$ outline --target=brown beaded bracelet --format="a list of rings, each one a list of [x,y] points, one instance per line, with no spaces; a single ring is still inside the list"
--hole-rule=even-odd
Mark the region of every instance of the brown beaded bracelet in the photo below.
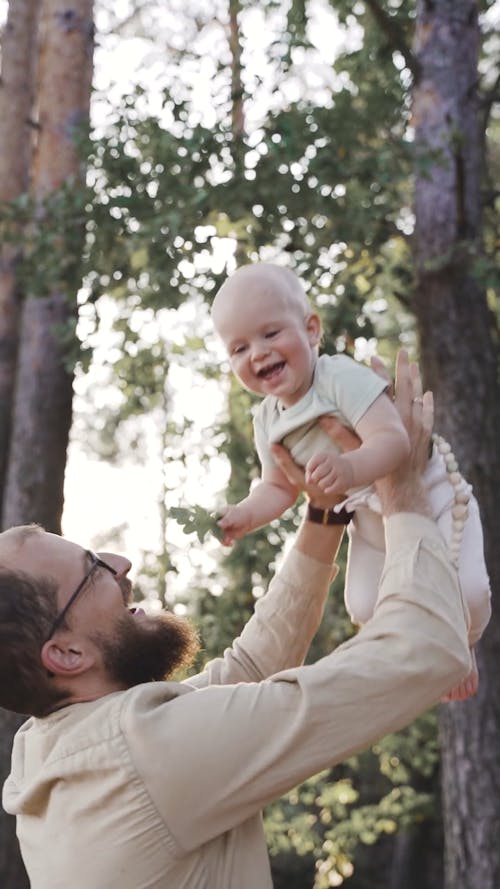
[[[317,524],[328,525],[347,525],[351,520],[354,515],[354,512],[350,512],[343,508],[340,511],[336,512],[332,509],[322,509],[314,506],[308,502],[306,517],[307,520]]]

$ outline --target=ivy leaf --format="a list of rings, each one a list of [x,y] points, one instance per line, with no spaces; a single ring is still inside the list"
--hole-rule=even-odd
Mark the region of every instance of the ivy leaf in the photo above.
[[[183,527],[184,533],[189,534],[196,533],[201,544],[208,533],[213,534],[217,539],[221,540],[223,535],[223,531],[217,524],[217,518],[215,514],[209,512],[201,506],[196,505],[192,508],[174,507],[169,510],[169,514],[173,518]]]

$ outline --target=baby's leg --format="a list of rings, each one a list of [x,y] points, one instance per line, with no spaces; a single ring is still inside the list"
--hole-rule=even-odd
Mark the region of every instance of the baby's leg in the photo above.
[[[435,519],[449,547],[451,558],[457,570],[462,593],[470,614],[469,642],[472,647],[482,635],[491,615],[490,593],[490,585],[484,557],[483,535],[478,505],[470,487],[460,474],[449,445],[437,436],[435,451],[426,474],[429,496]]]
[[[468,505],[468,513],[463,526],[460,543],[460,547],[457,553],[452,553],[458,573],[462,594],[469,611],[470,617],[469,642],[472,647],[480,638],[489,621],[491,614],[491,596],[490,585],[484,557],[483,536],[478,504],[475,497],[471,495]],[[454,538],[452,508],[438,519],[438,525],[447,539]]]
[[[476,693],[479,679],[475,654],[473,646],[480,638],[489,620],[491,613],[491,595],[489,579],[484,557],[483,536],[479,508],[471,488],[460,475],[454,456],[448,443],[436,436],[433,456],[428,470],[429,494],[435,518],[450,550],[450,556],[457,570],[461,591],[470,615],[469,642],[471,649],[472,667],[468,676],[448,693],[442,700],[447,702],[465,700]]]
[[[362,625],[372,616],[377,599],[379,584],[385,560],[385,543],[383,523],[381,516],[371,510],[362,507],[356,509],[355,518],[348,527],[349,542],[344,594],[346,608],[353,623]]]
[[[478,687],[479,677],[476,658],[474,648],[471,648],[471,669],[467,677],[460,683],[451,689],[450,692],[441,698],[442,702],[462,701],[467,699],[475,694]]]

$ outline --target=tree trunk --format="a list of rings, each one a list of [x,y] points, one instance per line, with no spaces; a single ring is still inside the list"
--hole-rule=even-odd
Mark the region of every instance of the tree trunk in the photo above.
[[[37,19],[37,0],[10,0],[7,21],[2,38],[2,63],[0,89],[0,205],[6,204],[28,190],[32,148],[32,128],[34,73]],[[13,244],[3,243],[0,254],[0,503],[2,502],[9,445],[19,322],[19,296],[15,276],[15,265],[17,250]]]
[[[24,302],[19,330],[20,342],[18,355],[11,437],[3,507],[3,527],[33,521],[39,522],[52,531],[59,531],[63,502],[63,488],[72,399],[72,375],[65,362],[66,354],[54,328],[55,324],[68,324],[75,312],[75,286],[72,282],[72,292],[54,292],[40,298],[33,288]],[[74,0],[63,5],[59,0],[45,0],[42,10],[38,91],[39,135],[32,175],[32,192],[41,207],[45,197],[66,182],[74,180],[77,188],[82,174],[82,165],[75,143],[76,128],[88,118],[92,62],[92,0]],[[20,857],[14,833],[14,819],[4,817],[0,824],[0,884],[3,889],[26,889],[28,883]],[[19,724],[19,717],[0,711],[0,759],[2,778],[8,773],[13,735]],[[26,44],[23,62],[27,71],[33,53]],[[23,5],[17,0],[11,0],[11,8]]]
[[[244,155],[245,151],[245,115],[244,90],[242,78],[241,41],[239,18],[241,11],[241,0],[229,0],[229,25],[228,40],[231,57],[231,122],[232,144],[231,148],[235,181],[244,181],[245,169]],[[235,252],[235,259],[237,266],[244,264],[248,260],[247,247],[244,240],[238,239]]]
[[[29,889],[29,883],[19,851],[18,843],[15,831],[15,817],[6,814],[2,809],[0,821],[0,886],[4,889]],[[0,785],[2,786],[10,770],[10,760],[13,736],[23,721],[23,717],[6,711],[0,708]]]
[[[6,204],[28,190],[32,147],[32,128],[30,122],[32,114],[37,17],[37,0],[10,0],[7,20],[2,39],[2,65],[0,90],[0,204]],[[19,295],[16,287],[15,272],[16,250],[13,245],[3,243],[1,248],[0,261],[0,503],[2,499],[8,455],[19,324]],[[15,829],[15,819],[0,810],[0,884],[3,889],[28,889],[29,883],[19,852]],[[1,786],[10,769],[10,757],[13,735],[22,720],[19,716],[0,710],[0,782]]]
[[[66,454],[71,418],[73,372],[68,366],[68,354],[60,335],[62,329],[67,337],[75,320],[76,304],[74,288],[77,284],[66,282],[48,295],[37,295],[34,287],[25,301],[22,312],[12,434],[3,513],[3,527],[35,521],[51,531],[59,532],[63,505],[63,489]],[[82,161],[75,141],[88,118],[92,69],[93,26],[92,21],[92,0],[74,0],[63,5],[59,0],[45,0],[42,10],[38,105],[39,109],[39,137],[33,165],[33,194],[40,208],[39,224],[43,224],[44,199],[65,184],[75,183],[75,189],[81,185]]]
[[[415,208],[415,253],[417,280],[415,305],[426,385],[434,390],[436,402],[436,428],[452,442],[462,470],[472,484],[481,507],[487,559],[493,590],[493,617],[478,650],[480,682],[478,695],[463,704],[442,705],[440,717],[445,839],[445,889],[497,889],[500,884],[500,743],[500,688],[497,679],[500,656],[500,616],[498,611],[500,514],[496,500],[500,482],[498,436],[500,411],[494,319],[488,307],[484,285],[475,273],[475,264],[481,253],[481,209],[480,180],[483,161],[479,117],[477,60],[479,43],[478,10],[475,0],[418,0],[415,49],[421,72],[414,91],[414,118],[417,158]]]
[[[443,866],[441,826],[437,819],[427,819],[421,823],[414,824],[410,827],[401,830],[393,837],[392,856],[390,863],[390,875],[385,889],[442,889],[443,883]]]

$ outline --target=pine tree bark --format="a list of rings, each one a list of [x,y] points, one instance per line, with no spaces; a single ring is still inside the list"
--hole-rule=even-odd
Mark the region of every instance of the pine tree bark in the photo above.
[[[4,889],[29,889],[29,881],[21,857],[15,830],[15,818],[0,810],[0,886]],[[0,708],[0,785],[1,787],[10,771],[10,760],[13,736],[23,721],[23,717],[6,711]]]
[[[229,25],[228,40],[231,59],[231,110],[232,156],[235,181],[244,181],[245,123],[244,89],[242,78],[241,39],[239,19],[241,11],[241,5],[240,0],[229,0]],[[238,266],[244,264],[248,259],[246,246],[242,239],[237,240],[235,254],[235,261]]]
[[[34,291],[27,295],[22,311],[11,444],[2,519],[4,527],[35,521],[51,531],[59,532],[63,505],[63,489],[66,454],[71,418],[73,373],[68,367],[66,347],[62,344],[59,332],[62,328],[69,330],[76,311],[76,292],[67,292],[64,285],[48,295],[39,295]],[[43,215],[43,200],[64,184],[74,182],[77,188],[82,178],[82,163],[75,141],[88,118],[92,70],[93,26],[92,22],[93,0],[45,0],[42,11],[38,91],[39,135],[33,166],[32,189]]]
[[[32,148],[32,126],[34,79],[34,67],[37,25],[37,0],[10,0],[7,19],[2,38],[2,66],[0,88],[0,204],[5,205],[28,190]],[[0,254],[0,503],[2,499],[8,455],[18,338],[20,294],[16,285],[15,266],[18,253],[13,245],[3,243]],[[15,830],[15,819],[0,810],[0,885],[5,889],[28,889],[29,883],[19,851]],[[20,716],[0,710],[0,786],[9,772],[12,737],[22,721]]]
[[[478,650],[480,682],[478,695],[463,704],[442,705],[440,717],[445,845],[445,889],[497,889],[500,884],[500,846],[498,836],[500,821],[500,688],[497,679],[500,656],[500,617],[498,609],[500,570],[498,543],[500,536],[500,512],[496,501],[500,480],[498,436],[500,414],[495,323],[487,303],[485,287],[476,273],[476,263],[481,254],[481,175],[483,163],[478,94],[478,9],[476,0],[418,0],[415,51],[421,72],[414,91],[414,120],[417,157],[415,209],[415,261],[417,280],[415,304],[425,382],[436,393],[436,428],[451,440],[462,470],[472,484],[480,504],[484,530],[487,560],[493,591],[493,617]]]
[[[0,272],[0,460],[5,460],[10,436],[9,456],[5,488],[0,474],[4,527],[29,521],[39,521],[51,530],[59,530],[62,508],[65,459],[71,414],[72,379],[64,364],[64,355],[53,329],[54,320],[65,322],[73,310],[74,294],[55,293],[40,300],[33,291],[25,301],[21,320],[15,285],[14,253],[3,248]],[[39,200],[71,177],[81,177],[81,165],[74,143],[75,126],[88,115],[92,61],[92,0],[82,0],[64,5],[53,0],[45,0],[43,11],[43,36],[39,70],[38,110],[40,127],[36,158],[31,177],[32,194]],[[0,91],[0,201],[8,201],[27,190],[30,183],[32,96],[32,74],[37,54],[34,49],[39,0],[10,0],[8,20],[2,46],[2,85]],[[29,884],[15,837],[15,821],[3,813],[0,819],[0,884],[3,889],[28,889]],[[12,738],[23,718],[0,710],[0,779],[2,784],[9,770]],[[11,428],[12,393],[18,336],[20,341]]]
[[[5,205],[28,191],[32,149],[32,126],[34,78],[34,68],[37,22],[37,0],[10,0],[7,19],[2,40],[2,63],[0,88],[0,205]],[[15,268],[18,251],[13,244],[5,243],[0,248],[0,504],[2,500],[8,455],[18,339],[20,294],[16,285]]]

